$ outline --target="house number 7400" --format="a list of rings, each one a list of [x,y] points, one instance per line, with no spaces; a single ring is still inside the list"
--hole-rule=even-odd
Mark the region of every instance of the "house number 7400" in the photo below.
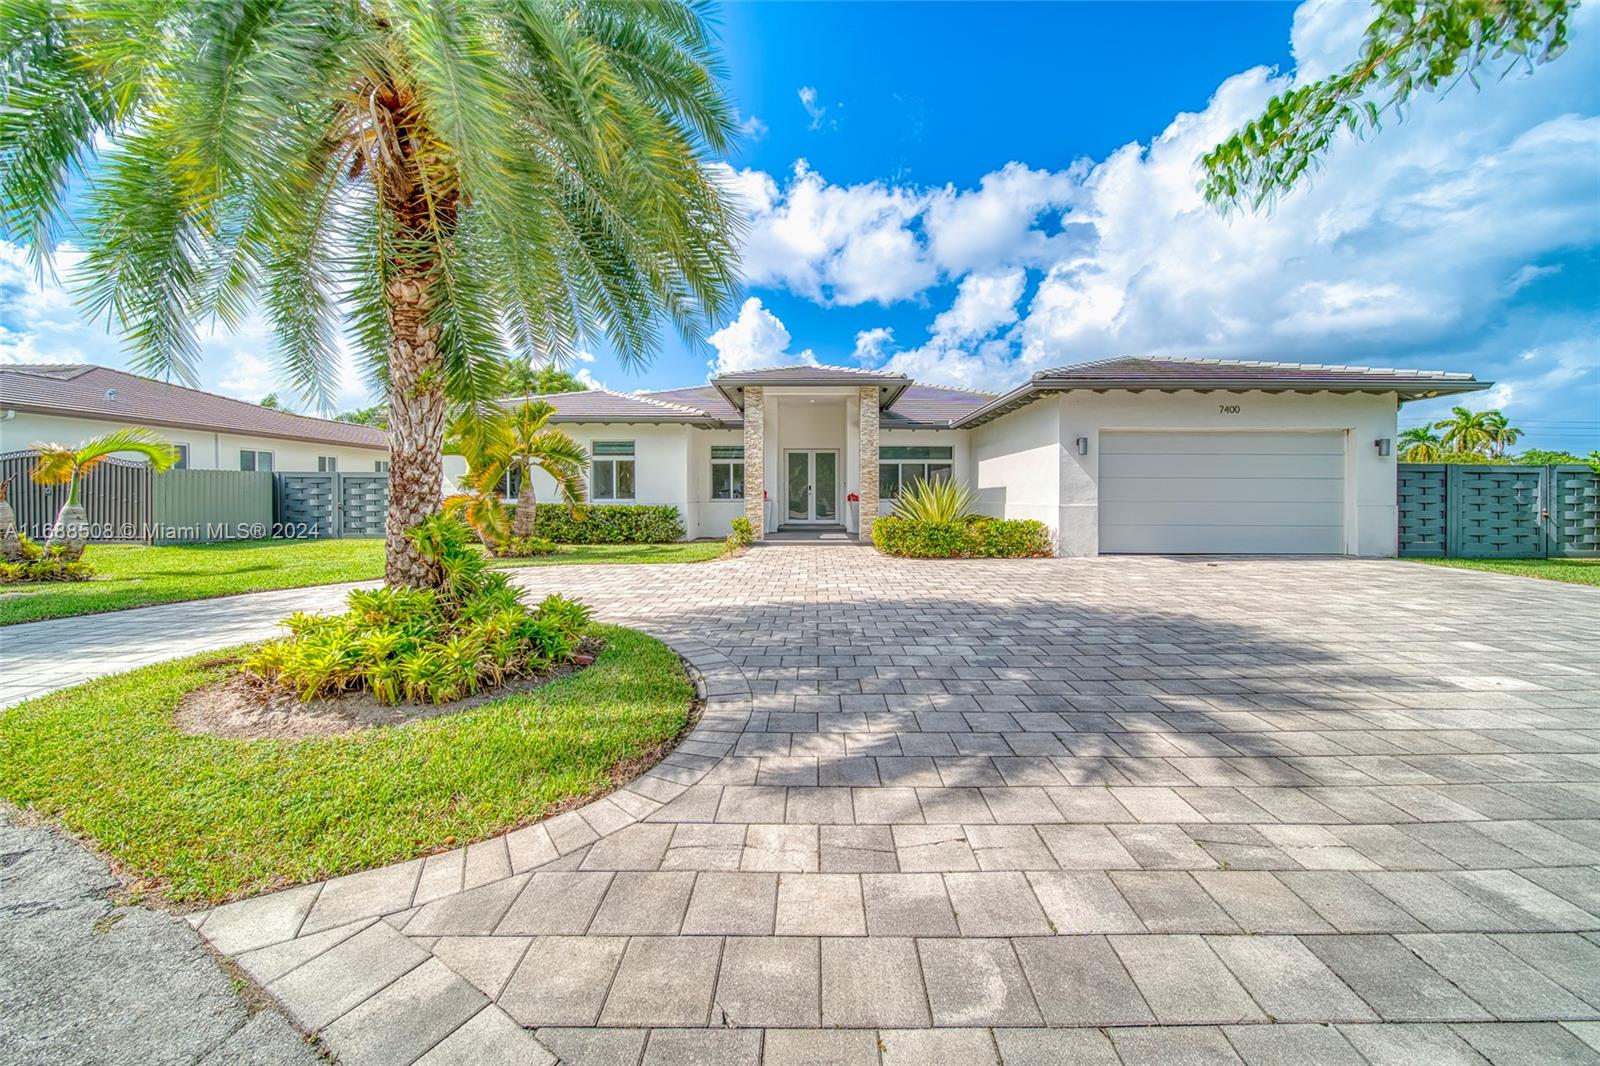
[[[1226,414],[1238,414],[1242,410],[1240,405],[1235,404],[1233,405],[1219,405],[1219,413]]]

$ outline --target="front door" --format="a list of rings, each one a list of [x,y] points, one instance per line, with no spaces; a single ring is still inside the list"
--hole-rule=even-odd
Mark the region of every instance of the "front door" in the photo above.
[[[830,450],[790,450],[786,453],[786,521],[838,524],[838,452]]]

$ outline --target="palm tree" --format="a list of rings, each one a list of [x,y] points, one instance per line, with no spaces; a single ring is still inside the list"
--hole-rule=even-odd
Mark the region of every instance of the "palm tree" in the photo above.
[[[543,400],[533,400],[482,417],[464,409],[451,422],[445,451],[465,457],[469,468],[467,495],[496,492],[508,472],[517,486],[517,501],[510,532],[518,540],[535,534],[536,503],[531,473],[542,469],[556,484],[559,494],[569,508],[575,510],[586,500],[586,471],[589,459],[585,448],[563,431],[547,425],[557,409]],[[472,522],[482,536],[487,526]]]
[[[475,531],[485,548],[492,554],[500,554],[510,528],[509,516],[500,490],[505,474],[505,468],[490,462],[470,469],[457,492],[446,497],[442,502],[444,513],[461,518]]]
[[[164,472],[176,463],[179,456],[176,448],[151,431],[140,427],[130,427],[92,438],[75,448],[60,444],[35,443],[31,445],[38,458],[30,477],[39,485],[68,484],[70,489],[47,539],[46,549],[58,549],[62,557],[70,561],[81,558],[87,545],[88,529],[87,515],[79,500],[82,481],[107,459],[120,452],[131,452],[144,456],[156,472]]]
[[[194,382],[200,323],[238,324],[258,306],[272,326],[287,384],[326,411],[340,367],[338,331],[345,328],[373,383],[387,391],[390,454],[386,581],[425,586],[439,575],[403,534],[441,505],[443,432],[450,403],[482,411],[500,392],[507,351],[564,362],[583,338],[602,337],[633,365],[649,360],[665,319],[693,342],[734,296],[737,223],[707,161],[730,146],[734,112],[719,84],[717,51],[698,0],[284,0],[270,4],[205,0],[37,2],[6,2],[0,46],[0,229],[24,238],[41,267],[49,262],[51,236],[66,225],[71,180],[85,174],[90,184],[83,213],[87,307],[125,330],[139,370]]]
[[[1507,416],[1499,410],[1485,412],[1484,420],[1489,442],[1493,450],[1492,454],[1497,457],[1502,457],[1508,448],[1515,445],[1523,434],[1521,430],[1510,425]]]
[[[1491,445],[1491,437],[1486,412],[1474,412],[1462,406],[1454,406],[1450,418],[1436,422],[1433,428],[1445,431],[1440,442],[1444,450],[1460,453],[1481,453]]]
[[[1424,425],[1407,429],[1401,432],[1399,439],[1401,460],[1410,463],[1429,463],[1438,461],[1440,454],[1440,437],[1433,432],[1433,425]]]

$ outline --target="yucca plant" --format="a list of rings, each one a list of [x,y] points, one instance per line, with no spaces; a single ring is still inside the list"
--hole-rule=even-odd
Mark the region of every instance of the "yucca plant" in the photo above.
[[[950,524],[966,520],[973,510],[974,496],[968,487],[951,479],[920,479],[912,482],[909,488],[903,490],[896,504],[896,514],[908,520],[936,524]]]
[[[79,500],[83,480],[105,461],[120,451],[142,455],[156,472],[165,472],[178,461],[178,449],[151,431],[141,427],[130,427],[97,436],[75,447],[37,442],[31,446],[38,457],[30,477],[40,485],[68,484],[68,495],[55,520],[45,547],[69,562],[80,559],[86,547],[89,530],[87,515]]]
[[[541,361],[566,359],[583,336],[604,337],[628,364],[648,362],[666,320],[693,340],[730,304],[736,285],[737,222],[709,161],[729,149],[736,114],[718,82],[720,58],[698,0],[149,0],[6,0],[0,13],[0,226],[46,264],[55,232],[84,233],[87,308],[123,329],[139,370],[195,383],[201,331],[215,320],[232,327],[258,307],[272,328],[288,385],[325,408],[341,371],[341,328],[387,399],[390,466],[385,575],[388,585],[429,586],[440,577],[404,533],[440,507],[444,421],[449,403],[483,409],[500,395],[508,351]]]

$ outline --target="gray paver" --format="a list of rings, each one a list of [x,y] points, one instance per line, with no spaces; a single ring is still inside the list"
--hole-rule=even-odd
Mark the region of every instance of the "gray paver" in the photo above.
[[[1279,1022],[1377,1021],[1376,1016],[1366,1004],[1314,956],[1299,939],[1291,936],[1209,936],[1206,941],[1266,1014]]]
[[[538,937],[533,939],[521,963],[497,1001],[522,1026],[588,1026],[597,1023],[605,997],[627,945],[626,938],[582,937]]]
[[[438,960],[430,960],[412,970],[340,1018],[325,1032],[329,1042],[339,1048],[339,1061],[356,1066],[378,1066],[413,1061],[467,1021],[487,1004],[488,998]]]
[[[1489,1017],[1485,1011],[1389,935],[1340,935],[1306,938],[1305,945],[1385,1020],[1402,1021],[1463,1020]]]
[[[789,1027],[816,1027],[819,1023],[820,1003],[819,982],[820,978],[819,947],[816,937],[730,937],[725,941],[714,1001],[725,1017],[727,1024],[743,1028],[762,1026]]]
[[[822,1025],[833,1027],[909,1027],[930,1025],[931,1020],[915,941],[905,938],[826,938],[821,941]]]
[[[722,947],[719,937],[637,937],[630,940],[605,1001],[600,1020],[602,1025],[641,1026],[697,1026],[706,1024],[713,995],[713,986]]]
[[[938,938],[919,941],[923,972],[935,1026],[1040,1025],[1043,1020],[1009,941],[1004,939]]]
[[[1264,1015],[1200,936],[1152,936],[1118,935],[1109,940],[1158,1021],[1171,1024],[1222,1023],[1264,1020]]]
[[[1156,1019],[1120,960],[1103,936],[1069,936],[1048,938],[1023,938],[1013,944],[1046,1022],[1053,1026],[1103,1026],[1152,1024]]]

